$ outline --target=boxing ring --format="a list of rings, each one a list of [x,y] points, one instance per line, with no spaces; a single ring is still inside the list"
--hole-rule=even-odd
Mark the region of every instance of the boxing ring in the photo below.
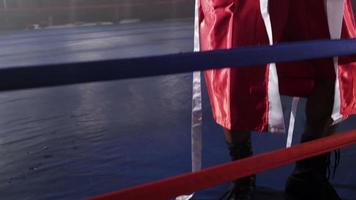
[[[267,46],[205,52],[186,53],[140,58],[98,61],[77,63],[70,63],[53,65],[37,66],[14,67],[2,70],[0,78],[9,84],[4,87],[0,87],[3,90],[11,90],[91,82],[123,79],[191,72],[233,65],[240,67],[247,67],[252,65],[276,62],[282,62],[338,56],[354,55],[356,51],[356,40],[314,41],[310,42],[300,42],[292,44],[284,44],[272,46]],[[169,199],[180,195],[187,194],[219,184],[277,167],[303,159],[345,147],[356,143],[356,131],[354,130],[337,135],[298,145],[288,149],[283,149],[255,156],[245,159],[202,170],[197,172],[174,177],[97,197],[92,199],[138,199],[153,196],[157,199]],[[27,81],[13,79],[13,77],[22,77],[26,73]],[[57,77],[57,79],[48,79],[48,77]],[[257,55],[259,59],[252,59]]]
[[[42,80],[35,76],[33,85],[29,85],[23,86],[19,83],[14,83],[12,89],[17,89],[57,85],[88,82],[95,81],[112,80],[160,75],[201,71],[214,68],[224,68],[224,66],[246,67],[261,64],[274,63],[330,57],[352,55],[356,54],[356,39],[349,40],[329,40],[319,41],[299,42],[288,44],[281,44],[270,46],[250,47],[225,50],[218,50],[205,52],[185,53],[141,58],[114,60],[102,61],[86,63],[71,63],[60,66],[66,71],[70,71],[71,73],[62,72],[61,77],[69,77],[69,79],[52,81]],[[171,199],[181,195],[194,193],[196,191],[254,174],[285,165],[300,160],[318,155],[351,145],[356,143],[356,130],[353,130],[302,144],[296,145],[290,148],[278,150],[254,156],[248,158],[186,174],[165,179],[141,185],[120,191],[107,194],[92,198],[93,199],[140,199],[154,196],[155,199]],[[46,77],[53,75],[47,70],[49,66],[37,67],[41,74],[46,74]],[[89,76],[79,76],[87,69],[92,73],[96,75],[95,77]],[[110,73],[100,71],[96,66],[107,66]],[[29,74],[32,70],[23,68],[23,73]],[[72,82],[73,77],[79,77],[79,81]],[[35,80],[40,80],[37,84]]]
[[[1,67],[0,79],[5,83],[0,86],[0,91],[7,91],[84,83],[145,77],[199,71],[214,68],[221,68],[232,63],[237,67],[247,67],[251,65],[275,62],[280,62],[338,56],[352,55],[356,53],[356,40],[332,40],[328,41],[315,41],[246,48],[205,52],[182,53],[159,56],[152,56],[140,58],[96,60],[88,62],[75,62],[35,65],[10,65]],[[308,157],[350,145],[356,143],[356,134],[354,130],[333,136],[309,143],[298,145],[288,149],[283,149],[266,153],[242,160],[205,169],[198,172],[186,174],[143,185],[97,197],[97,199],[108,199],[112,198],[123,199],[135,199],[155,195],[157,199],[168,199],[182,194],[186,194],[235,179],[240,177],[270,169]],[[253,168],[249,166],[257,161],[261,164]]]

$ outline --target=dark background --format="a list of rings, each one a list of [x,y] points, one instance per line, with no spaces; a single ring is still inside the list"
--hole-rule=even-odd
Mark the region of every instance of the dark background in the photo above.
[[[92,22],[107,22],[120,23],[120,21],[130,19],[139,19],[143,21],[157,20],[177,18],[192,18],[194,11],[194,0],[99,0],[15,0],[0,0],[0,30],[27,29],[31,29],[33,24],[37,24],[42,27],[72,23],[78,24]],[[356,0],[352,0],[355,10],[356,4]]]
[[[143,21],[159,20],[173,18],[192,18],[194,13],[194,0],[99,0],[15,0],[5,0],[7,3],[7,7],[5,10],[3,0],[0,0],[0,29],[22,29],[31,28],[31,24],[38,24],[43,27],[53,25],[73,23],[80,24],[80,23],[97,22],[103,21],[117,23],[126,19],[139,19]]]

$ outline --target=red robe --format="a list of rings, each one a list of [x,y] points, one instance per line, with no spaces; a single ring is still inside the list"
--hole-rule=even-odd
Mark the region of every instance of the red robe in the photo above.
[[[228,129],[237,130],[266,131],[279,132],[284,131],[283,115],[280,100],[280,95],[297,96],[305,97],[309,95],[313,88],[316,79],[328,79],[335,80],[335,102],[332,117],[336,123],[352,114],[356,114],[356,62],[352,62],[350,58],[330,58],[310,61],[303,61],[284,64],[271,64],[264,66],[255,66],[243,69],[233,68],[205,71],[205,78],[213,114],[217,123]],[[319,39],[325,39],[352,38],[356,37],[356,28],[350,0],[292,0],[198,0],[200,43],[201,50],[207,50],[272,44],[289,41],[299,41]]]

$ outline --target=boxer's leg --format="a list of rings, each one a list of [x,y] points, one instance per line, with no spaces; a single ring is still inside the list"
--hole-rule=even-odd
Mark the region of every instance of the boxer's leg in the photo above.
[[[328,170],[330,163],[330,153],[325,154],[298,161],[292,175],[288,179],[286,187],[286,199],[289,200],[315,199],[322,200],[336,200],[340,199],[336,192],[329,182],[328,179]],[[306,142],[323,137],[325,137],[333,133],[334,128],[330,126],[332,121],[330,118],[333,106],[334,90],[334,81],[328,80],[317,80],[312,94],[308,97],[306,107],[306,124],[304,132],[301,139],[301,142]]]
[[[245,158],[250,156],[253,154],[251,140],[251,133],[247,131],[232,131],[224,128],[225,139],[227,143],[230,156],[232,161]],[[229,200],[249,200],[253,198],[253,194],[255,189],[255,175],[250,176],[246,177],[233,181],[228,192],[226,192],[222,199]]]

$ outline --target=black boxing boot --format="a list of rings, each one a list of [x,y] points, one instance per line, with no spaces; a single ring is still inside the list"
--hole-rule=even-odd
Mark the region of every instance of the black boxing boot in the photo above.
[[[221,200],[252,200],[253,198],[256,186],[255,181],[256,183],[256,178],[255,174],[250,176],[241,178],[232,182],[230,186],[228,191],[221,197]],[[251,138],[250,138],[245,142],[244,142],[237,144],[232,143],[228,143],[227,142],[229,151],[232,161],[245,158],[251,156],[252,156],[253,152],[252,151]]]
[[[321,200],[341,200],[337,193],[330,183],[327,174],[327,170],[329,166],[329,162],[328,161],[330,157],[330,153],[329,153],[303,160],[297,162],[295,169],[292,175],[288,177],[288,178],[285,190],[286,200],[312,200],[316,199]]]
[[[330,173],[330,161],[331,153],[328,153],[299,161],[297,162],[294,170],[292,174],[288,177],[287,182],[285,189],[285,199],[288,200],[341,200],[341,199],[329,181]],[[339,152],[335,151],[335,157],[334,174],[339,161]]]

